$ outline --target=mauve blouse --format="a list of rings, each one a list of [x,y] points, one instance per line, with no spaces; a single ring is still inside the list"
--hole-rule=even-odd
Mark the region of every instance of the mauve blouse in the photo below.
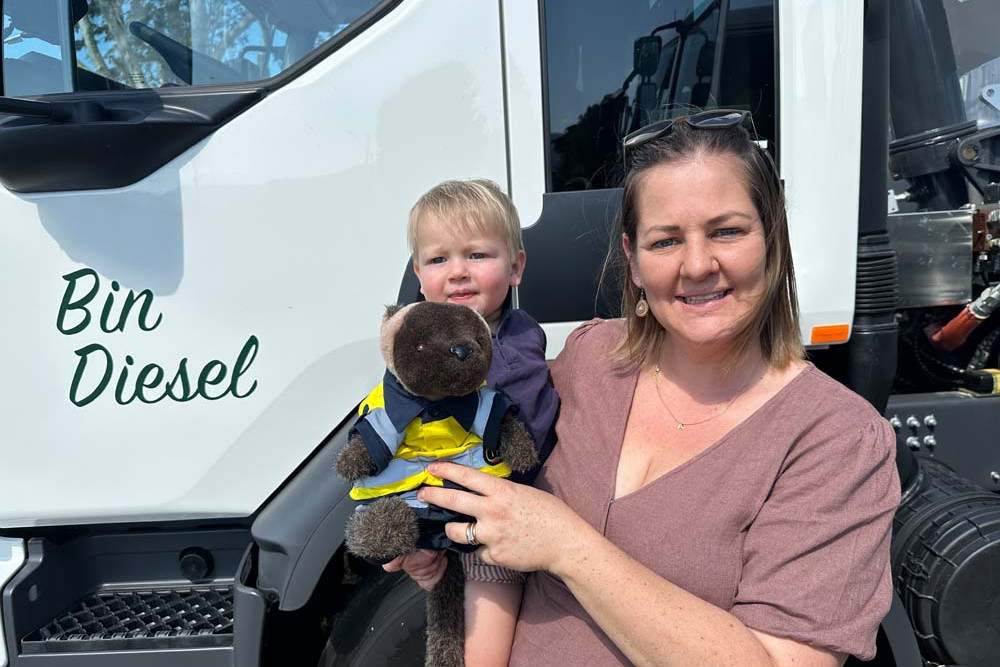
[[[901,494],[894,460],[895,440],[891,427],[867,402],[810,365],[747,419],[700,454],[629,495],[613,500],[618,458],[639,369],[625,369],[607,357],[625,332],[621,320],[587,322],[573,333],[552,368],[552,377],[563,404],[557,425],[558,443],[534,485],[556,495],[627,554],[669,581],[731,613],[755,630],[868,659],[874,656],[876,631],[892,600],[889,555],[891,521]],[[512,667],[567,665],[578,667],[631,664],[558,579],[541,571],[527,577],[510,663]]]

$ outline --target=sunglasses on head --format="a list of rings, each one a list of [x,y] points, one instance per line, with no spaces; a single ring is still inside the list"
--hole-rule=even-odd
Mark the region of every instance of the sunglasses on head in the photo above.
[[[684,123],[693,128],[706,130],[719,129],[726,129],[741,126],[750,115],[750,111],[745,111],[730,109],[717,109],[700,112],[689,116],[660,121],[640,128],[626,135],[622,142],[623,151],[632,150],[644,144],[668,135],[676,124]]]

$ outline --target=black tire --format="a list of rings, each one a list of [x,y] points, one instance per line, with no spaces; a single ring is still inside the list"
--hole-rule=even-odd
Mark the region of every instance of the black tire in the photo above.
[[[337,617],[319,661],[319,667],[422,667],[425,661],[426,593],[403,573],[386,574],[379,569],[360,585],[351,600]]]

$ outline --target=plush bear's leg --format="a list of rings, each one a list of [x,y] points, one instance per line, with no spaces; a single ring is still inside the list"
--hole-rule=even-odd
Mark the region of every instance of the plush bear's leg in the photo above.
[[[457,554],[450,551],[446,553],[448,563],[443,578],[428,595],[427,606],[427,638],[425,667],[464,667],[465,626],[464,619],[464,588],[465,578],[462,565]]]
[[[350,552],[368,560],[384,564],[401,555],[409,553],[415,549],[419,533],[418,520],[413,510],[399,497],[388,497],[379,499],[364,507],[360,508],[349,518],[345,532],[346,542]]]

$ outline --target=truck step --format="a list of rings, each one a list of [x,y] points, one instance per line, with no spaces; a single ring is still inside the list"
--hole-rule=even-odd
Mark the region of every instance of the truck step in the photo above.
[[[137,590],[103,589],[79,601],[69,609],[22,640],[23,655],[47,653],[76,653],[80,652],[221,647],[231,647],[233,643],[233,590],[231,586],[182,587]]]

